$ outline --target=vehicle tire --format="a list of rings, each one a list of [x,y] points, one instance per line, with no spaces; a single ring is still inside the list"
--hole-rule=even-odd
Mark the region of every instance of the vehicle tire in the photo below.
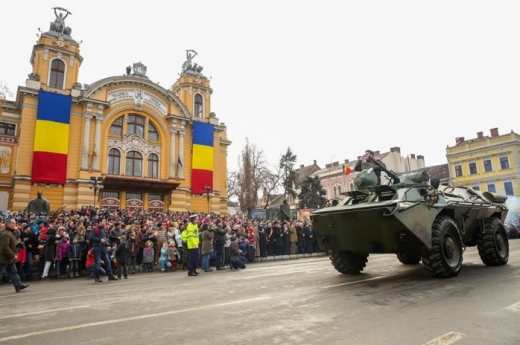
[[[434,222],[432,226],[432,244],[431,249],[426,256],[422,256],[422,261],[425,268],[430,275],[441,278],[448,278],[457,276],[460,272],[462,265],[462,242],[458,228],[450,216],[439,216]]]
[[[365,268],[368,258],[369,254],[361,253],[354,253],[350,251],[329,251],[329,257],[332,264],[338,272],[345,274],[355,275],[360,273]]]
[[[507,236],[503,225],[498,218],[494,217],[485,221],[484,226],[484,233],[478,230],[477,237],[477,246],[480,257],[483,263],[488,266],[495,266],[504,265],[508,262],[509,252],[509,245]]]
[[[400,262],[406,265],[413,265],[418,264],[421,260],[421,255],[420,253],[410,252],[403,252],[401,253],[397,253],[397,257]]]

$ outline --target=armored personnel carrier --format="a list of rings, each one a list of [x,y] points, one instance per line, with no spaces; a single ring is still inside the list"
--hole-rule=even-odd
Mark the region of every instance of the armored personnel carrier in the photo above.
[[[421,260],[427,272],[436,277],[444,278],[455,277],[460,273],[465,247],[476,246],[483,264],[490,266],[506,265],[509,257],[509,244],[503,223],[507,214],[506,197],[493,193],[476,191],[470,188],[441,185],[439,180],[431,179],[425,171],[403,174],[399,176],[385,168],[376,161],[370,160],[377,166],[360,172],[354,179],[355,190],[344,193],[345,197],[338,205],[315,211],[311,218],[317,242],[321,250],[328,251],[330,259],[337,271],[346,274],[359,274],[365,267],[370,253],[395,253],[402,264],[418,264]],[[380,172],[385,172],[388,180],[385,184],[378,185]]]

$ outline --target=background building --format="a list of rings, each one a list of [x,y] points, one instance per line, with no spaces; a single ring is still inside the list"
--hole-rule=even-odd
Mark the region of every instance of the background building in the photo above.
[[[23,210],[39,189],[54,209],[64,206],[68,209],[78,209],[87,204],[105,208],[193,210],[227,213],[227,147],[232,143],[227,139],[226,128],[211,111],[212,90],[208,79],[201,72],[203,68],[192,61],[197,53],[188,50],[180,76],[171,89],[166,89],[148,79],[146,66],[140,62],[126,68],[126,74],[104,78],[90,85],[77,83],[82,60],[80,45],[70,36],[71,30],[58,17],[47,32],[41,34],[33,48],[30,61],[33,68],[25,85],[18,88],[15,101],[2,104],[3,114],[0,123],[0,197],[10,210]],[[92,179],[98,179],[103,188],[95,196],[92,186]]]
[[[508,195],[518,195],[520,188],[519,182],[520,172],[520,159],[519,155],[520,141],[520,136],[512,131],[509,134],[499,135],[498,128],[492,128],[489,136],[484,136],[482,132],[478,132],[476,138],[467,140],[463,137],[459,137],[455,139],[457,145],[446,148],[446,154],[448,161],[451,181],[453,185],[462,185],[477,190],[495,192]]]
[[[342,192],[353,190],[353,181],[357,174],[354,168],[357,160],[363,158],[360,156],[355,160],[351,161],[347,158],[341,165],[338,161],[326,164],[324,169],[317,170],[313,174],[319,177],[322,185],[325,189],[327,193],[326,198],[330,200],[335,199],[343,199]],[[386,165],[387,169],[393,171],[398,174],[414,171],[420,169],[425,168],[425,163],[424,156],[412,154],[406,157],[402,157],[400,147],[392,147],[390,151],[382,153],[379,151],[374,151],[375,159],[380,160]],[[350,174],[345,175],[344,170],[345,166],[351,169]],[[382,173],[382,183],[385,183],[384,173]]]

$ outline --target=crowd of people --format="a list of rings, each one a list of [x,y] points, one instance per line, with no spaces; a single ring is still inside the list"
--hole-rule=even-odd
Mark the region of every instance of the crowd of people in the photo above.
[[[186,270],[189,276],[197,276],[199,268],[206,273],[227,269],[244,269],[248,263],[264,260],[269,256],[280,256],[299,253],[313,253],[318,251],[310,221],[289,220],[285,222],[249,219],[235,216],[188,212],[131,211],[116,209],[97,209],[84,206],[81,210],[65,212],[52,219],[49,215],[21,212],[4,214],[5,221],[0,224],[0,232],[12,230],[16,243],[16,271],[22,282],[38,279],[46,280],[54,278],[60,279],[87,276],[97,282],[102,282],[101,276],[106,275],[109,280],[127,279],[130,274]],[[13,229],[5,229],[8,221],[13,223]],[[3,280],[13,279],[6,271]]]

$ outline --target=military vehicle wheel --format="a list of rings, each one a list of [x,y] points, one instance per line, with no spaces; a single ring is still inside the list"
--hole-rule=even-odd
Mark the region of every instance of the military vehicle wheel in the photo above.
[[[400,262],[407,265],[411,265],[418,264],[421,260],[421,255],[420,253],[408,252],[403,252],[401,253],[397,253],[397,257]]]
[[[350,251],[329,251],[329,257],[333,265],[338,272],[345,274],[352,274],[350,275],[359,274],[365,268],[368,258],[369,254],[359,253],[354,253]]]
[[[428,273],[436,277],[443,278],[448,278],[457,276],[461,270],[462,264],[462,241],[457,227],[451,217],[445,216],[439,216],[432,225],[432,246],[427,255],[422,257],[423,264]]]
[[[480,230],[477,235],[477,246],[480,257],[483,263],[488,266],[495,266],[504,265],[508,262],[509,252],[509,247],[507,235],[504,227],[498,218],[494,217],[485,221],[484,226],[484,234]]]

